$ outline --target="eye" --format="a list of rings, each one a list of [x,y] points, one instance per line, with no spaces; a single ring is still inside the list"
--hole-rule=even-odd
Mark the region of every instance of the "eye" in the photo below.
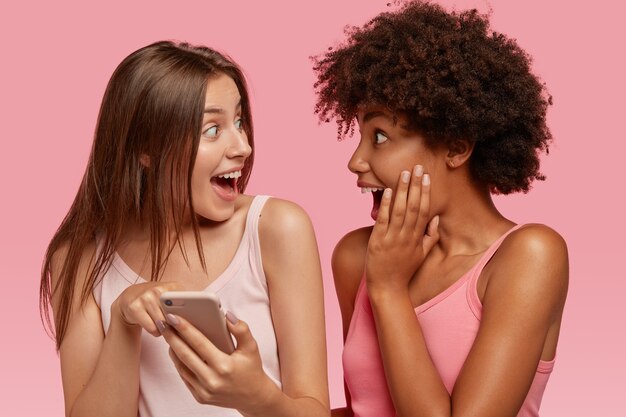
[[[237,119],[234,124],[235,124],[235,126],[238,130],[242,130],[243,128],[243,122],[241,118],[239,119]]]
[[[387,141],[388,140],[387,136],[383,133],[379,131],[378,130],[375,134],[375,136],[374,140],[375,144],[381,144]]]
[[[209,127],[201,133],[206,137],[213,138],[217,137],[219,130],[218,126],[216,125]]]

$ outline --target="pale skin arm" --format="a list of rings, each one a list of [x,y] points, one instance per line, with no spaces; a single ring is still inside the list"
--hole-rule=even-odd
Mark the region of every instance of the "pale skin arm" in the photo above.
[[[429,184],[423,182],[421,176],[414,176],[410,185],[400,180],[392,210],[390,196],[384,198],[368,249],[366,275],[386,377],[398,416],[460,417],[471,416],[496,417],[516,416],[528,392],[544,347],[547,334],[560,320],[567,290],[567,252],[565,244],[558,234],[544,226],[527,226],[510,235],[492,260],[490,277],[483,301],[483,317],[477,337],[450,397],[430,357],[409,296],[408,283],[437,238],[436,220],[428,222]]]
[[[88,264],[95,251],[93,247],[86,251],[79,267],[72,312],[65,337],[59,349],[66,415],[74,417],[83,416],[95,417],[99,416],[136,417],[138,409],[140,336],[143,327],[157,337],[159,333],[150,314],[155,314],[154,306],[144,307],[152,302],[156,294],[168,289],[174,289],[178,285],[153,283],[129,287],[112,305],[112,317],[110,327],[106,337],[102,326],[100,310],[92,295],[81,307],[79,296],[84,280],[88,273]],[[65,254],[61,249],[52,260],[52,284],[54,289]],[[53,311],[55,315],[59,304],[59,294],[54,294],[52,300]]]
[[[237,350],[231,355],[223,354],[193,327],[180,318],[175,332],[168,329],[164,335],[172,350],[172,358],[183,380],[199,402],[237,409],[246,416],[273,416],[280,417],[329,416],[329,411],[322,278],[317,246],[312,226],[306,213],[296,205],[282,200],[270,199],[263,210],[259,225],[259,233],[265,274],[267,279],[273,320],[280,357],[282,392],[262,370],[258,347],[245,321],[235,319],[228,323],[228,328],[237,340]]]

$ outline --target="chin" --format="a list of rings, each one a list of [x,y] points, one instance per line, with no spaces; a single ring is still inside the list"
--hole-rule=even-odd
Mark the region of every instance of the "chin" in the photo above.
[[[229,219],[233,216],[234,212],[234,204],[229,207],[219,208],[216,207],[195,209],[196,215],[200,217],[209,221],[217,222],[221,222],[225,221]]]

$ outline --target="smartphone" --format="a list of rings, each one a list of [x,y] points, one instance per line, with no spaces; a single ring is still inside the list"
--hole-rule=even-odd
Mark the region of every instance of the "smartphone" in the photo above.
[[[221,309],[219,298],[213,293],[202,291],[169,291],[161,294],[160,299],[161,308],[165,314],[171,313],[184,318],[200,331],[218,348],[222,351],[228,354],[232,353],[235,349],[233,341],[231,336],[227,329],[225,316]]]

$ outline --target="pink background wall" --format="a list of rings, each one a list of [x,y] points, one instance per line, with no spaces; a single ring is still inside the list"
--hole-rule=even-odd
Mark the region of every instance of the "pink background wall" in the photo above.
[[[179,2],[110,0],[98,6],[62,1],[4,3],[0,12],[0,33],[3,40],[0,83],[0,176],[2,195],[0,210],[0,272],[3,294],[0,298],[0,402],[3,416],[30,415],[62,416],[63,410],[59,366],[53,344],[41,327],[37,305],[40,264],[45,247],[68,208],[84,170],[99,105],[106,82],[116,65],[130,52],[155,40],[176,39],[213,46],[229,53],[246,71],[251,86],[257,139],[257,162],[249,190],[295,200],[311,214],[317,232],[325,276],[331,398],[334,406],[343,405],[340,358],[341,331],[329,264],[333,244],[348,230],[369,223],[370,197],[361,195],[345,165],[356,140],[335,141],[335,125],[319,126],[313,114],[313,74],[308,56],[324,51],[326,47],[343,39],[342,28],[347,24],[360,24],[385,8],[386,0],[360,0]],[[523,2],[492,0],[493,27],[514,37],[535,59],[535,68],[548,85],[555,101],[548,118],[556,140],[542,168],[549,181],[536,185],[529,195],[497,199],[498,206],[511,218],[519,222],[544,222],[559,230],[570,244],[571,284],[556,366],[542,406],[543,416],[623,416],[626,335],[624,329],[626,278],[620,260],[626,247],[623,196],[625,139],[624,26],[621,2],[597,1],[593,7],[573,5],[580,2],[527,0]],[[486,10],[486,1],[444,1],[462,7],[473,5]]]

